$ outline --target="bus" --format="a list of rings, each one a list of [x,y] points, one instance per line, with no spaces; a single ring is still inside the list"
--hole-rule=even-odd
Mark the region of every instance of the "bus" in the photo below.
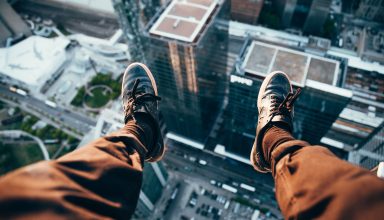
[[[56,108],[57,106],[57,104],[56,103],[49,100],[46,100],[45,103],[46,105],[52,108]]]
[[[255,192],[255,187],[253,187],[243,183],[241,183],[240,186],[242,188],[249,191],[254,192]]]
[[[237,193],[237,189],[233,187],[226,184],[222,184],[222,188],[228,191],[233,193]]]

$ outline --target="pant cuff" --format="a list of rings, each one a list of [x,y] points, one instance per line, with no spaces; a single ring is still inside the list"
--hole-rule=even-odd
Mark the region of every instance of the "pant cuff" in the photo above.
[[[302,148],[303,147],[309,146],[309,143],[306,142],[301,140],[293,140],[282,143],[273,150],[271,158],[271,168],[273,176],[274,176],[275,170],[275,168],[277,164],[280,160],[281,159],[288,154],[292,153]]]

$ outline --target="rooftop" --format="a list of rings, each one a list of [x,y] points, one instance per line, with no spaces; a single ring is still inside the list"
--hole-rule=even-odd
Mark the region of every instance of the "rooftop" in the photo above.
[[[69,44],[69,40],[60,37],[54,38],[45,38],[38,36],[31,36],[26,39],[8,48],[0,48],[0,74],[3,74],[9,77],[20,81],[31,86],[38,86],[43,84],[66,60],[66,52],[65,48]]]
[[[278,70],[282,71],[288,74],[288,75],[295,85],[302,86],[306,83],[306,79],[308,79],[330,85],[336,85],[339,66],[339,62],[337,61],[310,54],[274,45],[262,43],[263,42],[253,41],[248,49],[243,65],[245,72],[259,76],[264,77],[270,72]]]
[[[213,12],[218,3],[218,0],[173,0],[159,17],[151,28],[149,32],[153,34],[170,38],[187,42],[193,42],[204,26]]]

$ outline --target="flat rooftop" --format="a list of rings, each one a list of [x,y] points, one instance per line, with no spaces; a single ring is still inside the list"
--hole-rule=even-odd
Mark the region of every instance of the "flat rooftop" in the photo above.
[[[154,24],[150,29],[150,34],[152,34],[166,37],[187,42],[193,42],[199,33],[201,32],[218,3],[218,0],[173,0],[159,17]]]
[[[300,86],[304,86],[307,78],[308,79],[335,86],[337,82],[337,78],[339,67],[339,62],[334,60],[286,48],[256,41],[253,41],[249,47],[243,65],[245,72],[259,76],[264,77],[270,72],[279,70],[284,72],[288,75],[295,85]]]

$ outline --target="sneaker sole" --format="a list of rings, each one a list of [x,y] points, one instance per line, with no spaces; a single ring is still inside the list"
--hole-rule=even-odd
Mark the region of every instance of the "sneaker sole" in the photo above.
[[[266,88],[271,78],[275,75],[279,73],[284,75],[289,81],[290,83],[290,80],[287,74],[281,71],[274,71],[270,73],[269,73],[264,80],[259,90],[257,104],[258,110],[259,112],[259,106],[261,106],[261,97],[260,95],[261,91],[265,91]],[[257,160],[256,162],[255,159],[257,156],[257,140],[256,138],[258,137],[255,137],[255,141],[252,148],[250,158],[251,163],[256,170],[263,173],[266,173],[270,170],[262,169],[262,167]],[[290,86],[290,87],[292,91],[292,83]]]

